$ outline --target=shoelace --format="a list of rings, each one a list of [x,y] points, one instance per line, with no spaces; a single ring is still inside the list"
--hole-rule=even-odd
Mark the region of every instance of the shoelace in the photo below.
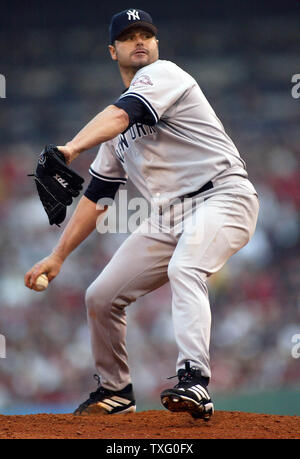
[[[167,378],[168,380],[171,379],[178,377],[179,381],[174,387],[176,388],[184,384],[189,383],[192,379],[195,373],[195,369],[190,367],[190,362],[186,362],[185,365],[185,369],[180,369],[178,372],[178,374]]]
[[[179,387],[192,381],[193,376],[195,371],[193,370],[189,371],[191,372],[186,372],[181,375],[177,376],[179,377],[179,381],[177,385],[174,387]]]
[[[96,390],[96,391],[90,393],[89,395],[90,399],[94,399],[101,393],[106,394],[110,391],[108,391],[104,388],[101,385],[100,379],[99,375],[95,374],[94,373],[93,377],[97,382],[98,386]]]

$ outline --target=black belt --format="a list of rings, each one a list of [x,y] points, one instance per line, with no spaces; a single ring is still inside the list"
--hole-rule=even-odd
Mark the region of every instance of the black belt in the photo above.
[[[189,193],[180,197],[179,199],[182,201],[186,198],[190,198],[196,195],[213,188],[213,184],[212,181],[209,181],[203,186],[201,188],[194,192]],[[162,215],[162,207],[163,206],[159,205],[159,214]],[[204,202],[206,199],[208,198],[204,198]]]
[[[190,198],[196,195],[213,188],[213,184],[212,181],[209,181],[203,186],[201,188],[194,192],[189,193],[181,197],[181,199]]]

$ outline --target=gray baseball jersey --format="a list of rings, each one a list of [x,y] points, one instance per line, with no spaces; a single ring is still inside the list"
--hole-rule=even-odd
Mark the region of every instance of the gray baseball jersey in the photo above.
[[[97,156],[90,168],[90,173],[103,180],[125,183],[128,176],[147,199],[160,197],[167,200],[171,200],[197,190],[211,180],[214,184],[214,193],[225,191],[223,186],[218,187],[219,179],[231,176],[247,179],[245,164],[233,142],[226,133],[222,124],[193,77],[171,61],[159,60],[140,69],[133,79],[129,88],[121,95],[120,100],[130,96],[138,99],[144,103],[153,118],[153,126],[136,123],[124,133],[101,145]],[[247,192],[256,192],[249,180],[245,180]]]

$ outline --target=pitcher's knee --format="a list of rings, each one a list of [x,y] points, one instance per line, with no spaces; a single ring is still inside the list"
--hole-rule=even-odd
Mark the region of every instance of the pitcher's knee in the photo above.
[[[168,266],[167,274],[170,281],[171,281],[176,278],[177,274],[178,276],[179,268],[178,263],[175,262],[171,259]]]
[[[207,278],[207,273],[199,268],[197,267],[187,266],[177,261],[171,260],[168,267],[168,277],[171,283],[182,280],[193,279],[201,283],[205,283]]]
[[[85,302],[88,314],[92,317],[99,314],[104,315],[106,311],[111,310],[111,304],[107,300],[104,289],[96,288],[94,284],[91,284],[86,291],[85,298]]]
[[[85,304],[88,310],[91,307],[94,301],[94,297],[92,285],[90,285],[87,289],[85,293]]]
[[[112,288],[108,288],[107,284],[104,282],[101,286],[99,282],[95,283],[92,283],[86,291],[85,298],[85,302],[88,313],[90,317],[100,316],[102,317],[107,316],[111,313],[112,309],[118,308],[121,310],[135,300],[135,298],[132,298],[124,293],[120,292],[117,294]]]
[[[170,281],[171,282],[181,278],[187,276],[191,273],[191,268],[187,267],[180,263],[176,260],[171,260],[168,267],[168,277]]]

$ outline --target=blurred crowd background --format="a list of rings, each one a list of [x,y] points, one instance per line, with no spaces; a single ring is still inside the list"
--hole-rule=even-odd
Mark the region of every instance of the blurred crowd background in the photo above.
[[[299,9],[296,2],[270,2],[270,8],[262,8],[263,2],[198,2],[138,2],[135,6],[116,1],[113,8],[89,1],[84,6],[78,2],[14,2],[4,2],[6,12],[1,19],[0,44],[0,73],[5,75],[7,83],[6,99],[0,99],[0,333],[6,336],[6,359],[0,359],[0,414],[47,410],[53,412],[73,409],[95,388],[94,373],[84,302],[85,289],[101,271],[128,234],[93,234],[66,260],[61,273],[45,292],[36,294],[23,286],[23,274],[38,260],[48,254],[58,239],[66,223],[61,228],[50,226],[37,196],[32,178],[26,176],[35,169],[37,156],[46,143],[63,144],[72,138],[87,121],[107,105],[114,102],[123,89],[116,64],[111,61],[107,52],[109,20],[112,14],[132,6],[150,11],[159,28],[161,58],[174,61],[195,77],[246,162],[250,178],[258,190],[260,202],[260,215],[255,235],[247,247],[234,256],[223,269],[208,281],[213,318],[211,352],[212,372],[211,392],[221,408],[230,400],[227,408],[242,409],[244,405],[236,405],[234,396],[252,394],[249,410],[300,414],[295,398],[291,408],[285,398],[290,389],[299,395],[300,360],[292,357],[293,336],[300,333],[300,196],[299,143],[300,100],[292,97],[291,76],[300,72],[299,35]],[[177,352],[172,329],[170,288],[166,285],[128,307],[128,347],[134,385],[139,409],[159,406],[159,392],[169,384],[166,378],[174,375]],[[98,150],[93,150],[83,154],[72,166],[89,181],[88,168]],[[255,394],[278,394],[271,407],[264,405],[267,395],[254,407]],[[127,186],[131,197],[137,194],[133,183]]]

